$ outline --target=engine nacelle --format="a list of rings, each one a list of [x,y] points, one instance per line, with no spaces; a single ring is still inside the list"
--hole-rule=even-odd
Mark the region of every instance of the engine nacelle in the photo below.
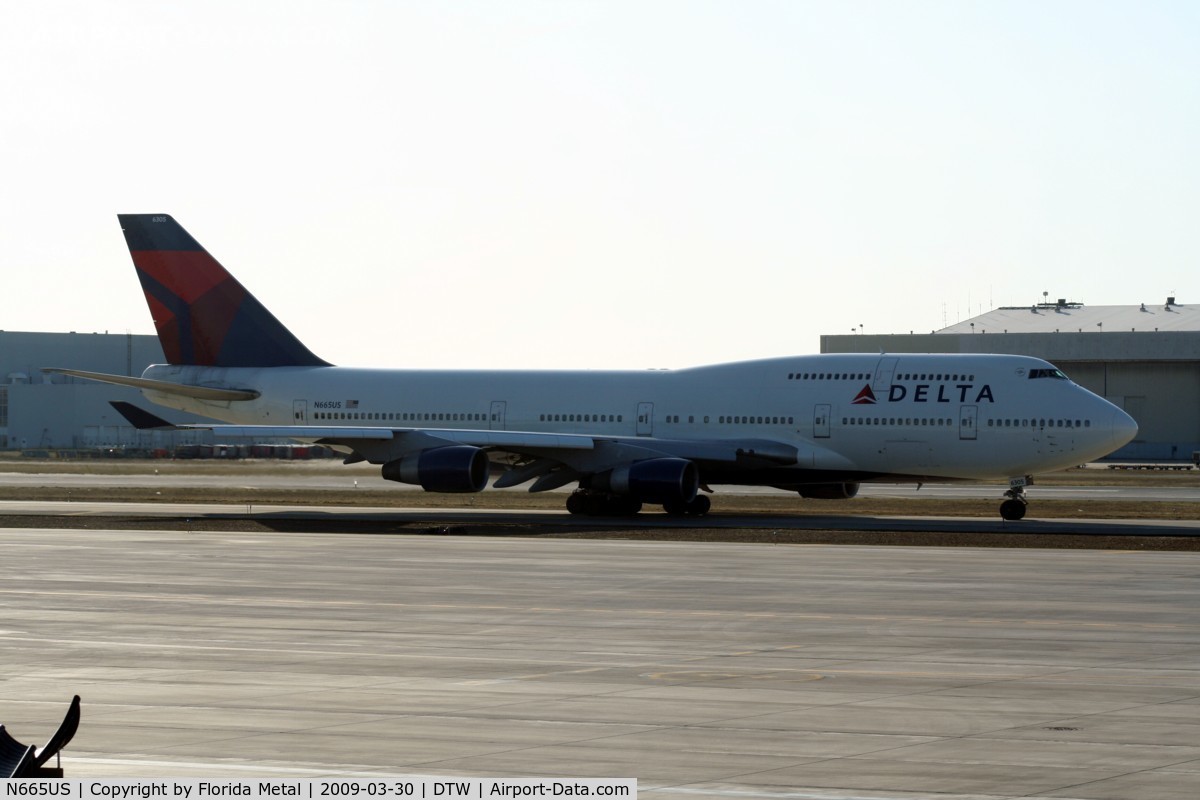
[[[856,482],[841,483],[814,484],[800,487],[797,491],[801,497],[809,499],[849,499],[855,497],[858,493],[860,484]]]
[[[660,458],[641,461],[616,468],[608,474],[605,489],[617,494],[630,496],[647,503],[689,502],[695,498],[699,487],[699,473],[694,463],[686,459],[672,458]]]
[[[384,464],[382,468],[383,479],[421,486],[425,491],[445,493],[459,493],[478,492],[485,488],[489,474],[489,459],[482,449],[467,445],[452,445],[421,451]]]

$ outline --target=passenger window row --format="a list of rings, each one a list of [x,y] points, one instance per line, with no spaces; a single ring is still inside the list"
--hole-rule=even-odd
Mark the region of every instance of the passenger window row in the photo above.
[[[845,417],[841,419],[843,425],[856,426],[893,426],[898,427],[939,426],[951,426],[954,420],[946,418],[910,418],[880,417]]]
[[[788,374],[788,380],[872,380],[872,373],[810,372],[795,372]],[[966,381],[971,382],[975,380],[975,376],[966,374],[920,373],[905,373],[896,376],[896,380],[901,381]]]
[[[319,420],[392,421],[420,422],[429,421],[452,421],[456,422],[469,421],[479,422],[487,421],[487,414],[462,412],[458,413],[446,412],[325,412],[319,411],[314,413],[314,418]]]
[[[806,372],[802,373],[797,372],[788,374],[788,380],[870,380],[871,373],[827,373],[823,372],[815,373]]]
[[[961,374],[910,373],[897,375],[897,380],[906,381],[962,381],[972,382],[976,379],[974,375]]]
[[[412,422],[487,422],[487,414],[475,412],[318,412],[313,415],[318,420],[387,421]],[[842,424],[849,426],[946,426],[955,424],[952,419],[944,418],[848,417],[842,417]],[[987,419],[987,427],[1090,428],[1092,420],[1028,418]],[[794,425],[794,417],[751,415],[723,415],[718,417],[718,424],[751,424]],[[623,415],[601,414],[540,414],[540,422],[623,422]],[[680,424],[681,415],[666,415],[664,423]],[[688,416],[688,424],[694,424],[695,416]],[[708,425],[710,418],[704,415],[703,422]]]
[[[1091,419],[1080,420],[1062,419],[1007,419],[989,419],[987,423],[988,427],[1028,427],[1089,428],[1091,424]]]

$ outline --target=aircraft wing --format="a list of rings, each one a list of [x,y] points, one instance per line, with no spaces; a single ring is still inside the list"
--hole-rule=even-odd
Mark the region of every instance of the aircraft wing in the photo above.
[[[643,437],[602,437],[590,435],[520,431],[420,428],[382,428],[323,426],[190,425],[186,428],[209,428],[219,435],[244,438],[285,437],[345,448],[355,453],[350,459],[383,464],[427,450],[460,444],[487,450],[492,460],[510,454],[509,469],[494,482],[496,488],[506,488],[534,481],[529,491],[538,492],[558,488],[590,475],[602,473],[643,460],[662,458],[684,459],[701,464],[740,464],[748,468],[797,464],[799,457],[795,446],[769,440],[696,440]]]
[[[193,424],[174,425],[127,402],[111,403],[133,426],[144,429],[210,430],[219,435],[234,438],[289,438],[317,444],[340,446],[373,463],[385,463],[416,452],[451,445],[468,445],[499,454],[513,454],[519,463],[496,482],[502,488],[539,478],[532,491],[556,488],[584,475],[598,473],[639,460],[670,457],[700,462],[755,465],[793,465],[799,462],[799,451],[792,445],[767,439],[698,440],[679,438],[631,437],[525,431],[354,426]]]
[[[409,438],[422,443],[412,448],[401,446],[402,450],[424,449],[424,439],[520,454],[544,455],[546,451],[592,451],[602,444],[619,444],[653,451],[660,456],[671,456],[701,461],[733,461],[747,457],[758,457],[784,464],[796,463],[796,448],[782,443],[757,439],[713,441],[643,437],[599,437],[594,435],[492,430],[286,425],[281,426],[214,424],[185,424],[172,427],[184,430],[211,430],[215,433],[234,438],[291,438],[325,444],[342,444],[357,449],[369,440],[402,442]]]

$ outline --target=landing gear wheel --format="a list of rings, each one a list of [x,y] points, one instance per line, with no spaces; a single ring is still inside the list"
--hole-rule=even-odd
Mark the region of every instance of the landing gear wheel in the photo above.
[[[632,497],[617,497],[614,506],[613,516],[636,516],[642,509],[642,502]]]
[[[577,515],[594,516],[633,516],[640,512],[642,507],[641,502],[632,497],[588,490],[580,489],[568,496],[566,506],[569,513]]]
[[[1013,486],[1004,493],[1007,499],[1003,501],[1000,507],[1000,516],[1007,521],[1014,521],[1022,519],[1026,513],[1028,501],[1024,489],[1024,484],[1013,485]],[[1027,481],[1032,482],[1032,478],[1026,477]]]
[[[1014,499],[1008,499],[1003,502],[1000,507],[1000,513],[1003,519],[1007,521],[1014,521],[1022,519],[1025,515],[1027,509],[1027,505],[1025,501]]]
[[[568,496],[566,503],[566,507],[569,513],[573,515],[582,515],[587,513],[586,506],[586,493],[582,491],[578,490]]]
[[[673,501],[663,504],[664,511],[669,515],[674,516],[703,516],[707,514],[711,507],[711,502],[707,496],[702,495],[698,495],[690,501]]]

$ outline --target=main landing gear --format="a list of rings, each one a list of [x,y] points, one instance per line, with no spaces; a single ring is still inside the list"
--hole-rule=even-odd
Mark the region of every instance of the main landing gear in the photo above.
[[[569,512],[574,515],[599,516],[634,516],[642,510],[642,502],[629,496],[584,489],[578,489],[568,496],[566,505]],[[705,495],[697,495],[692,501],[663,503],[663,508],[670,516],[702,516],[708,513],[711,507],[711,501]]]
[[[999,509],[1001,517],[1007,521],[1014,521],[1022,519],[1026,513],[1028,502],[1025,492],[1025,486],[1033,481],[1030,477],[1010,480],[1010,489],[1003,494],[1007,499],[1002,502]]]
[[[633,516],[641,511],[642,503],[634,498],[624,495],[619,495],[583,489],[578,489],[568,496],[566,505],[568,512],[574,515],[599,516]]]
[[[667,514],[673,516],[703,516],[707,514],[711,507],[711,501],[707,496],[698,494],[694,499],[686,503],[680,502],[664,503],[663,507]]]

